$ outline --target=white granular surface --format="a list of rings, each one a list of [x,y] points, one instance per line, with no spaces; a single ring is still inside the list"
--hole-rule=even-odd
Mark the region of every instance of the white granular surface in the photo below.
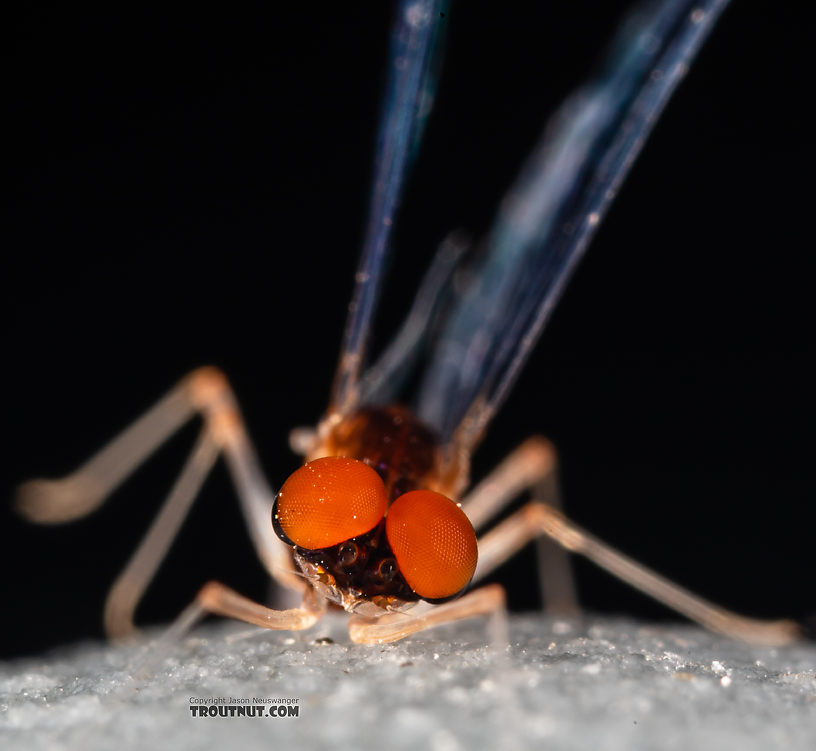
[[[93,644],[0,666],[0,747],[6,751],[62,748],[91,749],[301,749],[320,748],[457,750],[462,749],[717,749],[808,751],[816,750],[816,646],[808,644],[776,649],[745,646],[688,626],[647,626],[627,621],[589,620],[579,624],[528,615],[511,619],[509,640],[496,647],[482,620],[449,626],[380,648],[350,644],[341,617],[328,618],[304,634],[247,631],[228,623],[201,628],[159,660],[151,653],[148,675],[134,679],[142,650]],[[298,717],[192,717],[191,702],[209,699],[297,699]]]

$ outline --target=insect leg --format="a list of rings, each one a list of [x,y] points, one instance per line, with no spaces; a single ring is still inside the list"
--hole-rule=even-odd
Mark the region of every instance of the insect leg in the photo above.
[[[170,547],[207,475],[218,457],[218,445],[206,428],[201,432],[198,441],[162,507],[145,536],[123,570],[116,579],[107,596],[104,611],[105,630],[109,638],[121,638],[131,635],[136,631],[133,620],[136,607]]]
[[[615,576],[708,629],[745,642],[766,645],[779,645],[794,642],[802,636],[801,626],[790,620],[766,621],[744,617],[713,604],[683,588],[614,549],[570,521],[559,511],[544,503],[532,502],[511,516],[479,540],[479,562],[474,577],[477,581],[527,543],[541,535],[545,535],[557,542],[567,550],[583,555]]]
[[[428,606],[424,604],[416,606],[424,611],[420,613],[400,613],[388,614],[378,617],[352,616],[349,622],[349,633],[353,642],[365,644],[378,644],[396,641],[423,630],[448,623],[480,615],[502,615],[505,609],[505,596],[503,588],[499,585],[489,585],[477,589],[456,600],[444,604]]]
[[[155,405],[75,472],[60,480],[32,480],[18,490],[18,509],[27,518],[40,523],[64,522],[84,515],[99,507],[110,493],[177,429],[198,412],[204,419],[204,428],[185,466],[152,526],[110,592],[105,609],[106,630],[110,636],[122,636],[133,631],[133,612],[170,546],[205,478],[219,455],[223,452],[237,490],[250,535],[261,560],[272,576],[289,588],[302,591],[305,585],[291,570],[288,549],[275,537],[271,524],[271,512],[274,496],[262,474],[239,412],[235,398],[224,375],[215,368],[201,368],[188,375]]]
[[[161,635],[158,639],[149,644],[139,659],[128,667],[129,672],[137,678],[150,676],[163,659],[174,650],[183,638],[208,614],[219,615],[232,618],[272,630],[305,630],[320,619],[325,612],[326,601],[317,597],[311,588],[304,589],[301,607],[284,610],[273,610],[251,600],[216,581],[210,581],[201,589],[196,597]]]
[[[551,442],[541,436],[533,436],[520,445],[462,500],[462,507],[477,531],[482,528],[511,501],[527,490],[533,489],[536,498],[560,509],[561,501],[557,478],[557,453]],[[538,537],[537,549],[542,598],[546,610],[554,614],[575,615],[580,611],[573,576],[568,557],[563,548],[546,537]]]
[[[323,598],[317,597],[312,589],[308,587],[304,589],[304,595],[301,607],[283,610],[271,609],[244,596],[227,586],[217,581],[209,581],[199,592],[191,608],[199,610],[200,617],[207,613],[235,619],[270,630],[303,630],[309,628],[320,619],[325,612],[326,602]],[[185,612],[189,618],[190,607]]]

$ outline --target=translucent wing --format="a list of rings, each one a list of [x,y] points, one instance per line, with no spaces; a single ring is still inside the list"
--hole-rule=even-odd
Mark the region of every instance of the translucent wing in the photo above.
[[[551,120],[540,143],[502,204],[491,231],[471,272],[468,287],[446,315],[423,378],[417,408],[419,417],[438,430],[446,441],[455,438],[470,447],[477,441],[514,382],[584,251],[657,119],[728,0],[665,0],[639,8],[625,20],[599,77],[572,94]]]
[[[361,260],[357,272],[355,289],[349,311],[339,363],[332,390],[331,409],[345,413],[356,404],[359,398],[358,386],[371,321],[375,308],[388,249],[388,241],[406,172],[420,141],[424,124],[431,108],[435,81],[434,69],[440,47],[444,3],[440,0],[403,0],[399,6],[391,42],[389,82],[383,107],[375,161],[374,183],[368,223]]]

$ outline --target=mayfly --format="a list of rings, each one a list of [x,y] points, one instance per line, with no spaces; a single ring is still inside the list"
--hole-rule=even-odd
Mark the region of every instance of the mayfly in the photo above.
[[[132,632],[134,611],[182,523],[204,479],[219,456],[227,460],[258,555],[274,580],[302,598],[296,607],[273,611],[216,582],[207,583],[183,618],[188,623],[209,612],[274,629],[308,629],[332,602],[351,613],[350,638],[365,643],[392,641],[445,622],[491,613],[503,607],[503,593],[497,585],[470,588],[531,540],[546,535],[705,626],[748,641],[780,643],[796,638],[798,627],[790,621],[763,622],[737,616],[701,600],[613,550],[565,518],[543,495],[555,466],[550,446],[539,438],[526,441],[476,487],[469,487],[469,459],[514,383],[570,277],[656,119],[725,6],[726,0],[669,0],[642,8],[627,18],[600,76],[574,93],[557,112],[500,209],[492,230],[473,254],[455,239],[444,243],[428,271],[402,329],[374,365],[367,366],[366,352],[403,180],[418,147],[432,102],[444,8],[430,0],[414,0],[399,5],[391,49],[391,69],[378,145],[370,219],[329,407],[315,430],[294,432],[292,442],[306,460],[275,495],[266,482],[226,378],[215,369],[196,370],[73,475],[56,481],[33,480],[22,488],[19,507],[28,518],[47,523],[66,521],[91,512],[172,433],[198,413],[204,418],[204,429],[153,526],[112,589],[105,608],[106,630],[115,638]],[[480,537],[476,536],[511,500],[530,489],[534,500]],[[556,557],[554,569],[543,574],[568,606],[570,595]]]

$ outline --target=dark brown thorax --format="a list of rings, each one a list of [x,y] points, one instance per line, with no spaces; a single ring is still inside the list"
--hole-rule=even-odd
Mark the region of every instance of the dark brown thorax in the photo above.
[[[379,473],[385,482],[389,503],[402,494],[411,490],[435,486],[438,469],[439,444],[433,432],[415,418],[408,409],[400,406],[365,407],[342,421],[334,428],[327,444],[327,454],[354,458],[367,463]]]

